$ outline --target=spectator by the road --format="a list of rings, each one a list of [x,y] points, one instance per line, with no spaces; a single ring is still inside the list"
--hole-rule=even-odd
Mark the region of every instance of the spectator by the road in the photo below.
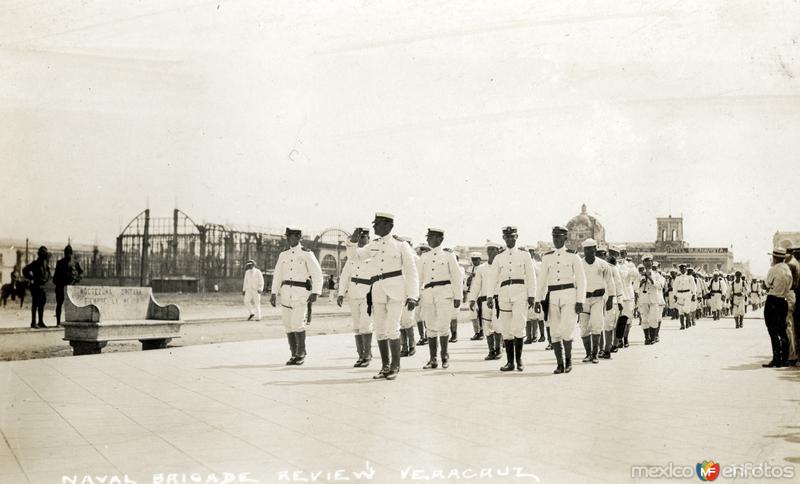
[[[51,278],[51,273],[49,265],[49,252],[45,246],[41,246],[37,252],[37,259],[23,268],[23,276],[30,281],[30,290],[32,298],[31,315],[31,328],[46,328],[43,319],[44,308],[46,301],[46,294],[44,286]],[[38,313],[38,326],[35,320]]]
[[[264,288],[264,281],[262,272],[255,266],[255,260],[248,260],[246,264],[247,269],[244,276],[243,287],[242,293],[244,297],[244,303],[250,313],[248,319],[251,320],[255,317],[256,321],[261,321],[261,294]]]
[[[78,261],[73,258],[73,250],[70,244],[64,248],[64,257],[57,261],[53,275],[53,281],[55,285],[56,305],[56,326],[60,326],[62,308],[65,297],[65,290],[66,286],[76,284],[80,281],[83,271]]]
[[[792,275],[788,266],[785,262],[786,256],[786,250],[782,248],[775,248],[772,253],[773,264],[767,275],[766,282],[768,293],[764,309],[764,318],[770,337],[772,347],[773,357],[770,362],[762,365],[764,367],[782,367],[786,365],[789,354],[789,347],[787,333],[787,314],[788,310],[787,297],[792,285]]]

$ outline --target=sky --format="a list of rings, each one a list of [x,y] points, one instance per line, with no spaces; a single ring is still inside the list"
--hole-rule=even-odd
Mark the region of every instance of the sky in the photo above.
[[[377,210],[396,214],[396,233],[421,241],[428,226],[442,227],[448,245],[478,244],[500,237],[501,225],[517,225],[523,244],[550,239],[550,228],[578,214],[582,203],[603,223],[610,241],[655,241],[657,216],[684,216],[684,238],[692,247],[731,247],[737,260],[749,260],[755,274],[766,274],[775,230],[800,231],[796,210],[800,197],[797,156],[800,151],[800,2],[794,1],[464,1],[138,1],[0,0],[0,116],[1,236],[112,245],[120,229],[147,206],[154,216],[169,216],[175,205],[197,221],[277,229],[296,224],[309,231],[368,224]]]

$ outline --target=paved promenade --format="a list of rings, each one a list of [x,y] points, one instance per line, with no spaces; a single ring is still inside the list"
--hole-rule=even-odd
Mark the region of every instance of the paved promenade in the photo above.
[[[693,329],[679,332],[675,321],[666,321],[657,346],[643,346],[640,328],[634,326],[632,346],[597,365],[581,364],[582,348],[578,340],[572,374],[553,376],[554,359],[542,343],[525,346],[525,372],[499,373],[500,361],[484,362],[485,343],[468,341],[468,334],[451,347],[450,369],[422,370],[428,349],[402,361],[402,371],[396,382],[372,381],[378,363],[367,369],[352,369],[355,352],[352,336],[345,334],[309,337],[309,356],[304,367],[284,367],[288,349],[282,339],[193,346],[146,352],[133,352],[0,363],[0,483],[99,482],[104,475],[137,482],[190,483],[222,478],[224,472],[240,474],[234,482],[333,482],[345,477],[357,482],[407,482],[427,477],[429,482],[631,482],[631,465],[692,466],[710,458],[724,465],[752,463],[800,467],[800,369],[761,369],[760,364],[768,360],[769,344],[762,320],[746,319],[744,329],[735,330],[731,319],[714,322],[703,320]]]

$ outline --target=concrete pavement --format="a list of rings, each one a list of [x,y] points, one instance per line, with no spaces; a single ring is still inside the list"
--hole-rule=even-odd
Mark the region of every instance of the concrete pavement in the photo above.
[[[554,358],[542,343],[525,346],[525,372],[499,373],[500,361],[484,361],[486,343],[467,341],[469,333],[450,346],[451,368],[422,371],[428,348],[420,348],[416,356],[403,359],[400,377],[393,382],[371,380],[379,364],[363,369],[352,369],[355,353],[353,338],[347,334],[309,337],[309,356],[304,367],[285,367],[288,351],[284,339],[206,345],[160,350],[0,363],[0,483],[98,482],[116,477],[137,482],[205,482],[233,472],[238,482],[331,482],[343,479],[384,483],[423,480],[439,482],[631,482],[631,466],[692,466],[711,458],[724,466],[750,463],[800,467],[800,369],[761,369],[768,359],[769,343],[762,321],[746,320],[744,329],[734,330],[732,320],[702,320],[696,328],[679,332],[675,321],[665,321],[659,345],[643,346],[640,328],[632,328],[633,345],[596,365],[580,363],[580,341],[576,342],[575,369],[571,374],[553,376]]]

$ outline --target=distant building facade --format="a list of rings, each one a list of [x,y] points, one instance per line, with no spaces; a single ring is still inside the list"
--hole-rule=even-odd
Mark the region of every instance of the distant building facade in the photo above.
[[[773,237],[773,246],[787,248],[800,246],[800,232],[792,232],[776,231]]]

